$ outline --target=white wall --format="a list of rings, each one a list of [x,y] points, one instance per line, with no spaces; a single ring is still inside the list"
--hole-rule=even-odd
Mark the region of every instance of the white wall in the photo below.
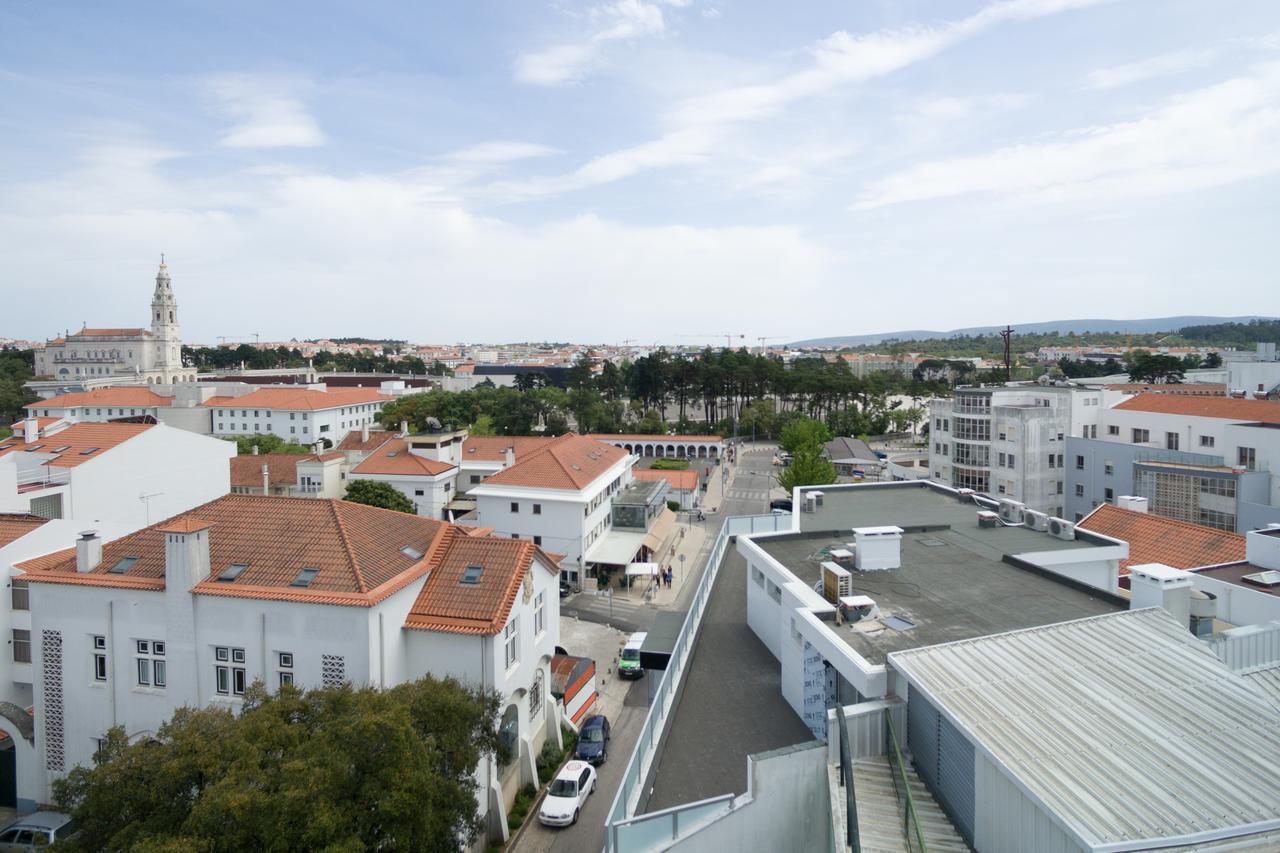
[[[1074,853],[1088,848],[1076,840],[1032,801],[979,750],[975,750],[975,812],[974,847],[984,853],[1021,853],[1032,850],[1042,853]]]
[[[1280,620],[1280,597],[1213,578],[1192,571],[1189,576],[1194,588],[1203,592],[1214,594],[1217,598],[1217,619],[1238,626],[1247,626]]]
[[[205,409],[213,435],[235,437],[259,434],[274,434],[286,440],[309,445],[324,438],[336,446],[350,431],[375,424],[386,401],[377,401],[357,405],[312,411],[254,408],[249,404],[213,406]]]

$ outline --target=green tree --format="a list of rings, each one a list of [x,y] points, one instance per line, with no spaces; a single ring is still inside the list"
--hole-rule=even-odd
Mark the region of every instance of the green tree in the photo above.
[[[469,426],[469,434],[475,436],[492,436],[496,434],[493,426],[493,422],[491,417],[487,415],[481,415]]]
[[[1171,355],[1150,353],[1144,350],[1134,350],[1125,355],[1125,365],[1131,381],[1151,384],[1180,382],[1184,374],[1186,367],[1181,359]]]
[[[1222,367],[1222,359],[1220,353],[1215,351],[1210,353],[1205,357],[1202,367],[1209,369],[1214,369]]]
[[[295,442],[287,441],[273,434],[256,434],[224,439],[236,443],[238,455],[247,455],[252,453],[256,445],[260,454],[277,453],[302,455],[312,453],[312,448]]]
[[[345,499],[352,502],[409,513],[415,513],[416,509],[412,501],[388,482],[368,480],[350,480],[347,488]]]
[[[426,678],[385,691],[339,687],[304,691],[287,684],[271,695],[257,682],[249,689],[239,716],[223,708],[181,708],[154,735],[130,744],[122,728],[112,728],[90,767],[78,767],[53,784],[56,802],[79,822],[82,831],[66,844],[70,850],[396,850],[453,851],[474,841],[483,828],[477,814],[474,769],[482,758],[496,753],[499,699],[449,679]]]
[[[30,350],[19,350],[11,348],[2,348],[0,352],[0,424],[5,427],[25,417],[25,404],[37,401],[37,396],[24,387],[24,383],[33,377],[34,352]]]
[[[780,438],[780,447],[793,455],[803,448],[809,447],[820,451],[823,444],[831,440],[832,436],[826,424],[820,421],[808,418],[790,421],[782,428]]]
[[[836,471],[833,465],[823,457],[821,449],[812,445],[804,445],[793,451],[792,460],[778,477],[778,485],[789,492],[798,486],[834,484],[836,478]]]

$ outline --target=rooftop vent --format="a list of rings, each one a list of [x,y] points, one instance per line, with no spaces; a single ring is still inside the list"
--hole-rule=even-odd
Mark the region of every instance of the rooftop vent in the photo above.
[[[248,568],[248,564],[240,563],[236,563],[230,565],[216,577],[218,582],[233,582]]]
[[[400,552],[406,556],[414,560],[420,560],[424,555],[422,552],[410,546],[406,545],[400,549]]]
[[[318,568],[309,567],[301,569],[296,578],[291,582],[290,587],[306,588],[310,586],[320,571]]]
[[[111,574],[122,574],[126,573],[128,569],[140,559],[138,556],[125,556],[106,571]]]
[[[483,566],[476,564],[467,566],[460,580],[461,584],[475,585],[479,583],[483,570]]]

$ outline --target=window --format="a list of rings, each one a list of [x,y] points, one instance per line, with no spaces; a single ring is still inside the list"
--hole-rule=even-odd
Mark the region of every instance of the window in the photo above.
[[[1202,447],[1207,447],[1211,448],[1215,446],[1215,437],[1203,435],[1199,437],[1199,445]]]
[[[1175,432],[1167,432],[1165,441],[1166,449],[1171,450],[1179,450],[1179,434]]]
[[[508,624],[504,630],[504,645],[505,665],[508,669],[518,662],[518,614]]]
[[[1003,452],[998,453],[998,467],[1005,467],[1006,463],[1007,455]]]
[[[230,666],[226,664],[244,664],[246,658],[244,649],[228,647],[215,647],[215,689],[217,693],[224,695],[233,694],[239,696],[244,694],[246,683],[246,673],[244,666]]]
[[[293,654],[289,652],[278,652],[277,657],[279,670],[278,675],[278,681],[281,686],[294,683],[294,675],[292,671],[294,664]]]
[[[1120,433],[1120,429],[1118,425],[1108,425],[1107,430],[1109,435],[1118,436]]]
[[[415,496],[419,497],[424,496],[425,492],[423,489],[415,489],[415,493],[414,491]]]
[[[1104,488],[1104,500],[1108,503],[1114,503],[1114,490],[1111,488]]]
[[[542,542],[542,537],[539,535],[533,535],[533,541],[536,546],[541,546]]]
[[[472,474],[470,477],[470,484],[478,484],[481,479],[481,475]]]
[[[479,583],[483,570],[483,566],[474,564],[466,567],[459,583],[470,585],[474,585]],[[512,538],[518,538],[514,534]]]
[[[532,514],[536,515],[540,515],[542,511],[541,504],[535,502],[532,506]]]
[[[510,513],[519,513],[519,502],[510,502]]]
[[[15,663],[31,663],[31,643],[29,630],[19,629],[12,629],[12,658]]]
[[[25,579],[15,578],[11,580],[11,609],[17,611],[25,611],[29,610],[29,582]]]
[[[1048,456],[1048,468],[1055,468],[1055,454],[1051,453]]]
[[[1057,454],[1056,462],[1058,468],[1064,467],[1064,454]]]
[[[1008,457],[1008,468],[1014,468],[1016,460],[1015,459],[1015,454],[1009,452]]]
[[[534,631],[535,635],[539,636],[545,631],[545,592],[540,592],[535,596],[534,607]]]
[[[106,637],[101,635],[95,635],[92,637],[94,653],[93,655],[94,673],[94,678],[98,681],[107,681],[107,676]]]
[[[1109,462],[1104,462],[1104,474],[1109,476],[1114,474],[1114,467],[1113,463]]]
[[[125,556],[107,570],[107,573],[116,574],[125,574],[129,568],[141,558],[135,556]]]
[[[1064,493],[1064,481],[1056,481],[1056,494],[1060,495]]]
[[[1149,430],[1145,429],[1133,428],[1131,432],[1132,434],[1132,444],[1145,443],[1149,441]]]
[[[1242,446],[1238,448],[1238,464],[1243,467],[1249,470],[1254,470],[1256,466],[1256,449]]]
[[[164,641],[142,640],[135,640],[136,652],[137,682],[138,686],[153,686],[159,688],[164,688],[167,682],[166,664],[164,660],[165,650],[165,645]]]
[[[1078,497],[1084,497],[1085,491],[1083,484],[1075,484],[1075,495]]]
[[[309,568],[302,568],[290,585],[292,587],[305,588],[309,587],[319,573],[319,568],[307,567]],[[241,652],[242,657],[244,652]]]
[[[1077,455],[1075,459],[1075,466],[1076,470],[1084,470],[1085,466],[1085,461],[1083,455]]]

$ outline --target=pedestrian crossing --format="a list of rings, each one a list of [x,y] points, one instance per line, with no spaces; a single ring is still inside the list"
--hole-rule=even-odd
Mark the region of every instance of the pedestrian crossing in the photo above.
[[[731,488],[726,493],[726,498],[734,500],[753,501],[751,500],[761,501],[765,500],[768,494],[765,490],[745,489],[735,489]]]

